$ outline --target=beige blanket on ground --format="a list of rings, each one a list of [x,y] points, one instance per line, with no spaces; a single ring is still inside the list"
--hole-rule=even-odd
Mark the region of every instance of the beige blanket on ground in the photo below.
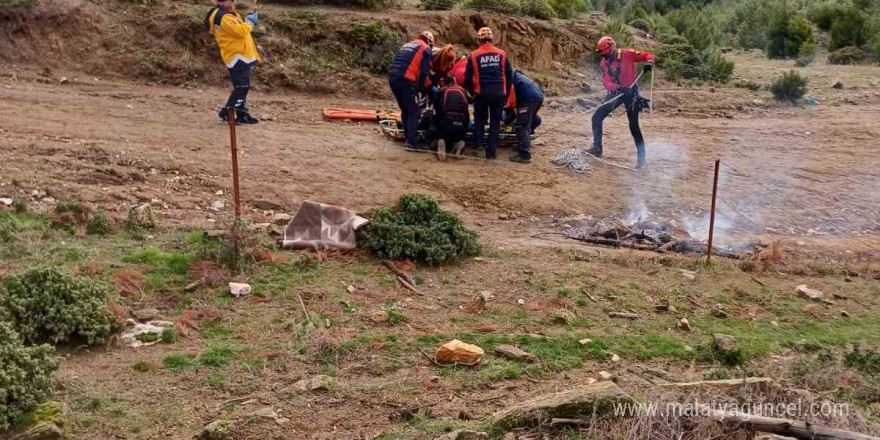
[[[353,211],[346,208],[309,201],[306,201],[288,224],[284,232],[282,247],[297,249],[328,250],[350,250],[356,248],[355,232],[358,228],[368,223],[367,219],[356,215]]]

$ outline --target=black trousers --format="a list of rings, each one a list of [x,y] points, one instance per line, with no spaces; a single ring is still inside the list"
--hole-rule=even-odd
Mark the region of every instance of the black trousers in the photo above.
[[[537,114],[542,105],[542,102],[527,102],[525,103],[518,103],[516,110],[516,119],[514,129],[517,139],[516,150],[522,158],[531,159],[531,145],[530,136],[540,123],[540,119]]]
[[[600,107],[594,114],[592,118],[593,142],[594,147],[601,152],[602,148],[602,140],[603,122],[605,118],[621,105],[625,106],[631,134],[636,144],[637,154],[639,163],[643,163],[645,159],[645,142],[639,124],[639,110],[636,104],[636,100],[638,97],[638,92],[636,88],[631,95],[625,95],[613,103]],[[610,93],[606,96],[605,101],[612,99],[617,95],[613,93]]]
[[[389,84],[401,111],[401,118],[405,134],[406,142],[409,146],[416,147],[420,146],[419,140],[418,129],[420,113],[421,113],[418,101],[417,84],[414,82],[401,78],[399,79],[389,79]]]
[[[501,121],[503,108],[507,100],[507,96],[491,96],[477,95],[474,101],[474,143],[477,150],[482,148],[485,125],[488,118],[489,128],[489,136],[486,148],[486,159],[495,159],[500,139]]]
[[[231,107],[236,110],[236,115],[247,114],[247,97],[251,83],[251,72],[252,66],[239,60],[232,68],[228,68],[229,75],[233,85],[233,89],[227,102],[226,106],[222,112]]]
[[[436,119],[433,125],[433,139],[438,140],[443,139],[446,145],[447,150],[451,150],[456,142],[463,140],[466,137],[469,121],[464,115],[458,116],[452,115],[448,115],[444,117]]]

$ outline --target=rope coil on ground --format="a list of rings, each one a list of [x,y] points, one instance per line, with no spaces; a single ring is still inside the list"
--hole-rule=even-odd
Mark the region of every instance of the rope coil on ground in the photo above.
[[[552,164],[557,166],[557,168],[567,168],[576,174],[581,174],[585,175],[592,174],[594,170],[592,166],[589,162],[589,158],[594,156],[588,155],[584,149],[567,149],[559,152],[550,162]]]

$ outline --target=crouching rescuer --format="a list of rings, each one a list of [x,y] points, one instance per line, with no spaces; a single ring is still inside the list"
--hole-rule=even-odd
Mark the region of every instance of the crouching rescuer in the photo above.
[[[205,19],[206,30],[215,37],[222,59],[228,70],[233,87],[225,108],[220,110],[219,117],[224,121],[228,120],[228,108],[235,108],[236,123],[256,124],[258,120],[250,115],[247,108],[247,97],[250,87],[252,67],[262,60],[257,51],[256,45],[251,34],[258,21],[258,14],[255,12],[243,18],[235,9],[235,0],[216,0],[216,6],[210,9]]]
[[[465,145],[465,139],[470,121],[469,106],[465,90],[456,84],[453,76],[447,76],[442,79],[442,86],[436,93],[434,100],[436,115],[434,120],[436,144],[436,151],[438,159],[445,160],[447,151],[457,156],[461,155]]]
[[[541,123],[541,119],[538,113],[543,103],[544,95],[539,85],[525,75],[521,70],[517,69],[514,73],[513,80],[513,89],[510,93],[507,105],[508,109],[508,115],[506,125],[513,123],[517,141],[515,150],[509,159],[514,162],[531,163],[531,136]]]
[[[603,152],[602,143],[603,120],[621,105],[625,105],[630,131],[635,141],[637,152],[637,161],[636,170],[642,170],[646,169],[645,148],[645,142],[639,125],[638,116],[640,111],[649,108],[650,101],[639,95],[639,88],[636,82],[636,62],[644,62],[644,72],[651,72],[654,60],[653,53],[639,51],[629,48],[618,49],[612,37],[604,36],[599,40],[596,51],[603,57],[600,63],[603,74],[603,83],[608,92],[604,101],[607,102],[616,98],[614,102],[600,106],[592,117],[593,147],[586,152],[600,158]]]
[[[428,87],[434,40],[433,33],[424,30],[416,39],[402,46],[395,56],[389,68],[389,84],[401,110],[401,117],[406,141],[405,148],[410,151],[420,151],[428,149],[420,144],[418,130],[419,118],[421,113],[418,94]]]

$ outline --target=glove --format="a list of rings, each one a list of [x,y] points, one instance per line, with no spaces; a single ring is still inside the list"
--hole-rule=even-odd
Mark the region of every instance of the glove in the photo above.
[[[259,13],[255,12],[251,14],[250,14],[245,17],[245,21],[253,26],[257,26],[258,22],[258,14]]]
[[[643,67],[643,72],[645,73],[652,72],[653,68],[653,64],[651,63],[645,63]]]

